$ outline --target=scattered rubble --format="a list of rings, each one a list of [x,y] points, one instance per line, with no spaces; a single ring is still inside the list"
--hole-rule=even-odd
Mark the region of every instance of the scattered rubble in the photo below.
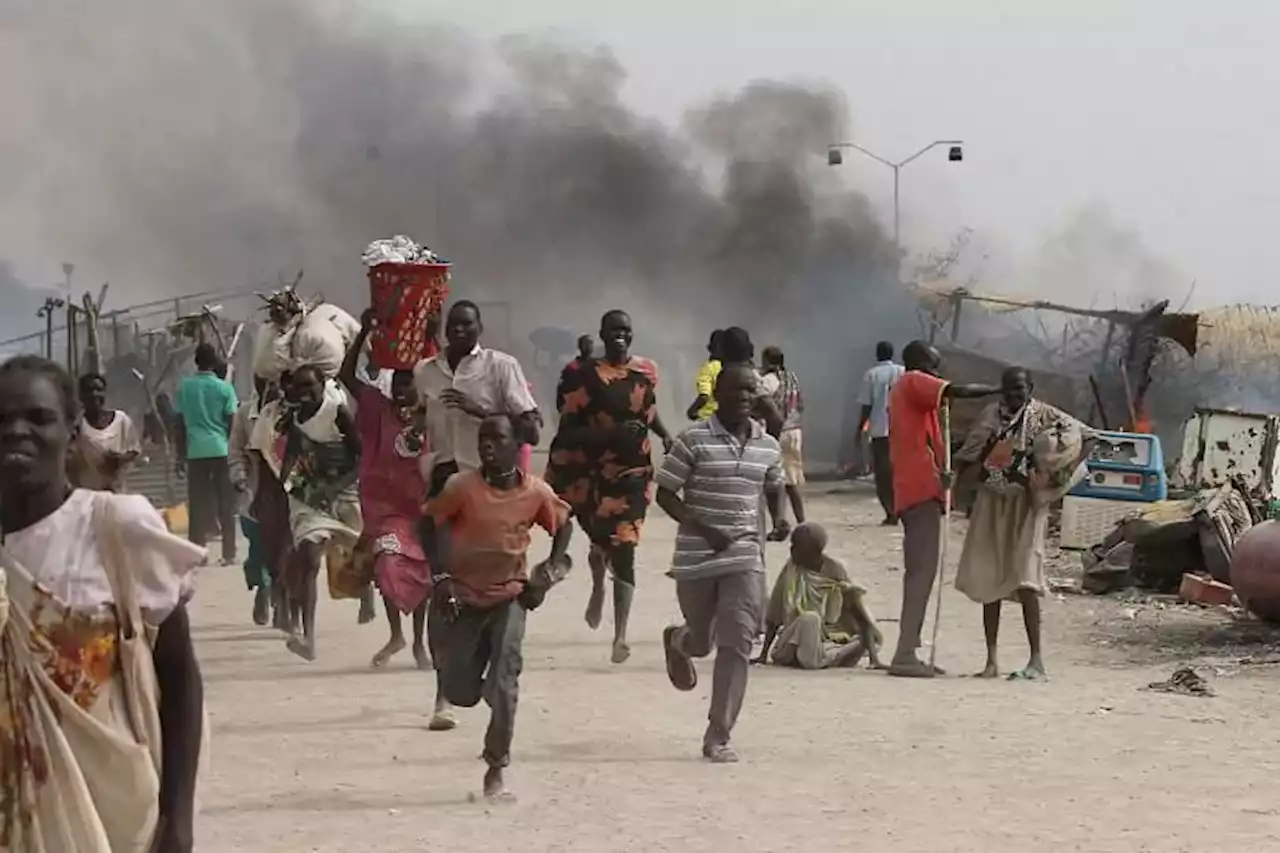
[[[1113,532],[1083,555],[1084,576],[1081,587],[1088,593],[1105,594],[1133,586],[1163,592],[1175,592],[1186,574],[1207,577],[1225,584],[1229,582],[1231,556],[1235,543],[1257,520],[1247,494],[1235,483],[1227,483],[1219,487],[1204,490],[1191,497],[1138,505],[1133,515],[1120,522]]]
[[[1210,698],[1216,696],[1216,691],[1191,667],[1180,667],[1165,681],[1149,683],[1145,689],[1154,692],[1160,692],[1204,698]]]
[[[1231,604],[1234,598],[1234,593],[1231,586],[1211,579],[1187,573],[1183,575],[1178,594],[1180,599],[1189,603],[1210,606],[1226,606]]]

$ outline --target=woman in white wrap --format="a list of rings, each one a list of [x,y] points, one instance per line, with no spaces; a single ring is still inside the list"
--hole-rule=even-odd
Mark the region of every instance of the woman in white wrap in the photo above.
[[[191,850],[195,789],[203,730],[203,689],[184,604],[205,551],[168,532],[158,512],[142,497],[73,489],[67,479],[68,455],[78,427],[79,411],[73,381],[57,364],[35,356],[19,356],[0,365],[0,576],[3,580],[0,641],[0,852],[13,853],[184,853]]]

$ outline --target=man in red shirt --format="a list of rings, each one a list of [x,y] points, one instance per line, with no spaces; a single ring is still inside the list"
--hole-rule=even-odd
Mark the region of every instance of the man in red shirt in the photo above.
[[[895,511],[904,528],[904,561],[903,594],[898,644],[888,672],[892,675],[927,679],[944,672],[921,661],[917,655],[930,596],[935,582],[942,531],[943,502],[951,480],[951,471],[945,469],[945,455],[939,415],[944,400],[989,396],[999,392],[998,386],[950,384],[940,377],[941,355],[924,341],[913,341],[903,350],[904,374],[894,386],[889,396],[890,452],[893,479]]]

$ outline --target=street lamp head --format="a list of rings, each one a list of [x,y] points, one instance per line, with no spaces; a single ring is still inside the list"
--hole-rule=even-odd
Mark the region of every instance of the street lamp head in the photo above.
[[[840,166],[843,162],[843,156],[841,150],[835,147],[831,147],[828,152],[828,166]]]
[[[948,159],[951,162],[959,162],[963,161],[963,149],[961,145],[953,145],[949,148]]]

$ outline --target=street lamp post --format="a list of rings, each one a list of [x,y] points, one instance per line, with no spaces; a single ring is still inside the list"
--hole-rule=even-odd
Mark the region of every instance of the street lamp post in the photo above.
[[[942,145],[950,146],[947,159],[951,162],[959,162],[963,160],[963,142],[959,140],[937,140],[926,145],[904,159],[895,162],[879,155],[853,142],[842,142],[830,144],[828,154],[828,165],[833,166],[843,165],[842,149],[847,148],[853,149],[890,168],[893,173],[893,228],[895,249],[900,259],[901,255],[900,222],[900,170],[932,149]]]

